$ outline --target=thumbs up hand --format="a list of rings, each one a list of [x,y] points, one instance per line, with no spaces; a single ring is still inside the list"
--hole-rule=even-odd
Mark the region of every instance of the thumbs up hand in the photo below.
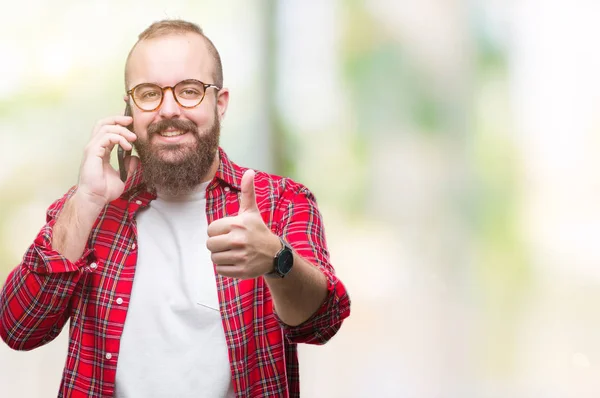
[[[242,279],[251,279],[265,274],[273,270],[273,261],[274,257],[281,247],[280,240],[264,223],[257,204],[254,182],[255,174],[254,170],[247,170],[242,177],[241,187],[240,208],[237,216],[227,217],[215,221],[208,226],[207,248],[211,253],[211,259],[216,266],[216,270],[220,275]]]

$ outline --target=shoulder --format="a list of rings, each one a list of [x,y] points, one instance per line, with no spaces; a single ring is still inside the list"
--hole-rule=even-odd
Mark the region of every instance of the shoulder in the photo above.
[[[272,202],[280,202],[281,200],[290,199],[294,197],[304,197],[314,201],[315,199],[314,195],[305,185],[290,178],[267,172],[253,169],[256,173],[254,183],[257,196],[265,199],[268,198]],[[216,176],[239,190],[241,186],[241,180],[244,173],[251,168],[238,165],[229,159],[223,151],[221,153],[221,169]]]
[[[315,200],[313,193],[303,184],[294,180],[294,179],[273,174],[261,171],[256,171],[255,182],[255,188],[257,192],[264,190],[268,194],[281,199],[292,199],[298,196],[306,197],[312,200]]]

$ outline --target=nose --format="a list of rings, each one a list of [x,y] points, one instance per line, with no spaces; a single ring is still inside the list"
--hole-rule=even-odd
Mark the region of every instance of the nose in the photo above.
[[[163,101],[159,109],[159,113],[161,117],[166,118],[171,118],[179,116],[181,110],[179,105],[175,99],[172,89],[166,88],[163,92]]]

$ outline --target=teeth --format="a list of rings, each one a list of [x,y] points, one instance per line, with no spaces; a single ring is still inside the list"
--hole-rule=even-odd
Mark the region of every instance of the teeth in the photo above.
[[[172,137],[180,135],[182,135],[184,132],[176,130],[177,131],[166,131],[161,133],[160,135],[163,136],[168,137]]]

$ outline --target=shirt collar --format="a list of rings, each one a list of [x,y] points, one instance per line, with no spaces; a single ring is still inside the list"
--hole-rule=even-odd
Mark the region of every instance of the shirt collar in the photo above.
[[[241,181],[243,173],[242,169],[230,160],[222,148],[219,147],[219,153],[220,163],[212,183],[209,185],[209,189],[213,188],[213,184],[218,180],[223,182],[233,188],[237,190],[241,190]]]

